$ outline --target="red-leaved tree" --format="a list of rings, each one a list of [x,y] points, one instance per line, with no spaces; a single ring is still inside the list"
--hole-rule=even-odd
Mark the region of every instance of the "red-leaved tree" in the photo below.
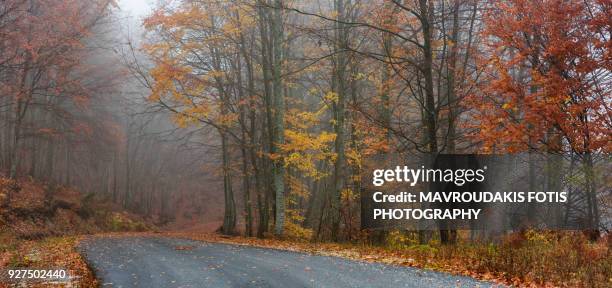
[[[509,153],[540,150],[555,153],[571,153],[581,159],[584,165],[588,223],[593,228],[599,221],[595,181],[593,175],[593,155],[612,151],[612,124],[611,71],[612,65],[610,37],[612,32],[611,1],[607,0],[570,1],[550,0],[529,1],[525,0],[495,1],[485,15],[484,37],[486,46],[481,60],[486,77],[477,91],[466,102],[473,110],[472,117],[476,120],[474,138],[481,143],[482,151],[489,153]]]

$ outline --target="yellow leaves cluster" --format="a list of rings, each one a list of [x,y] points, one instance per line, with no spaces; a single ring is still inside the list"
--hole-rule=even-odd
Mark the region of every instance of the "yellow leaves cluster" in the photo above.
[[[312,128],[319,124],[321,115],[325,112],[325,105],[322,108],[315,112],[292,109],[286,115],[287,129],[285,129],[285,144],[280,146],[281,150],[285,155],[285,165],[297,169],[310,177],[318,178],[327,175],[316,168],[316,163],[320,161],[330,161],[336,156],[332,151],[331,145],[334,141],[337,135],[325,131],[321,132],[314,132]]]
[[[317,178],[326,174],[316,168],[316,162],[319,160],[332,160],[335,154],[330,151],[331,144],[335,139],[336,135],[332,133],[324,132],[318,135],[303,133],[287,129],[285,132],[286,143],[281,146],[282,151],[288,155],[285,158],[285,165],[293,167],[311,177]]]
[[[301,227],[303,226],[299,224],[304,221],[303,210],[299,208],[298,202],[302,199],[307,199],[310,195],[310,193],[307,185],[303,183],[299,177],[289,175],[287,178],[288,187],[290,192],[286,200],[286,208],[285,212],[286,216],[285,231],[286,236],[297,239],[308,240],[312,237],[312,230],[307,228]]]
[[[362,156],[358,149],[354,149],[351,148],[347,149],[345,154],[347,159],[347,161],[351,166],[361,168],[363,163],[362,162]]]
[[[186,1],[173,6],[163,6],[144,21],[145,28],[149,31],[156,31],[164,40],[144,46],[143,51],[152,57],[156,65],[149,71],[153,81],[152,90],[148,100],[156,102],[165,101],[173,104],[176,114],[173,120],[179,127],[186,127],[202,120],[213,121],[222,126],[229,126],[236,122],[237,115],[229,113],[212,113],[220,110],[218,106],[218,96],[212,83],[230,76],[223,71],[217,70],[203,71],[203,68],[192,65],[192,58],[196,55],[203,55],[210,54],[212,45],[218,48],[218,42],[229,41],[235,42],[242,30],[254,27],[255,21],[252,17],[252,7],[248,5],[241,5],[218,2],[196,2]]]
[[[318,112],[301,111],[297,109],[291,109],[286,116],[285,120],[289,125],[292,129],[301,130],[305,130],[314,125],[318,124],[320,115],[324,112],[324,110],[316,111]]]
[[[365,74],[361,72],[354,74],[353,77],[354,80],[361,80],[366,79],[366,74]]]
[[[188,108],[184,110],[184,114],[190,115],[194,118],[203,119],[208,118],[211,112],[209,106],[201,105],[197,105]]]
[[[327,150],[328,145],[335,140],[336,135],[325,131],[317,135],[306,133],[302,133],[292,130],[287,129],[285,132],[285,136],[287,144],[284,145],[284,150],[298,151],[302,151],[315,150],[322,151]]]
[[[194,118],[188,116],[183,114],[173,114],[172,120],[177,126],[181,128],[185,128],[194,123]]]
[[[359,195],[355,193],[352,189],[348,188],[341,190],[341,197],[342,201],[348,202],[356,200],[359,196]]]
[[[287,238],[306,241],[311,239],[313,234],[313,233],[312,229],[302,227],[301,225],[297,224],[292,221],[287,221],[285,224],[285,235]]]
[[[325,100],[328,101],[335,103],[337,103],[337,102],[339,98],[338,94],[332,91],[330,91],[326,93],[324,97]]]
[[[308,94],[313,95],[317,95],[319,93],[319,89],[317,87],[313,87],[308,90]]]
[[[156,102],[162,99],[166,95],[171,95],[175,101],[181,101],[182,95],[178,90],[176,86],[176,82],[181,82],[186,79],[187,75],[191,73],[191,68],[174,63],[170,60],[165,61],[160,61],[154,68],[150,70],[150,74],[154,81],[151,94],[149,97],[150,101]]]

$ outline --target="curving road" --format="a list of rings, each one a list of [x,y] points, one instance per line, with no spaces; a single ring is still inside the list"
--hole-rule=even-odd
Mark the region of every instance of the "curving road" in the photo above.
[[[261,287],[428,287],[492,287],[491,283],[479,282],[471,278],[411,268],[353,261],[335,257],[319,256],[293,252],[234,245],[200,242],[180,239],[156,237],[131,237],[113,238],[104,237],[90,239],[82,242],[79,248],[100,280],[101,287]]]

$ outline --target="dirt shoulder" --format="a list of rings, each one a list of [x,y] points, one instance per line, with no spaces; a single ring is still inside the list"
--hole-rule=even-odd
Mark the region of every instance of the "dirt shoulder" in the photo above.
[[[97,287],[96,279],[75,247],[84,236],[105,231],[147,231],[155,228],[147,222],[141,217],[124,211],[106,199],[99,199],[90,194],[86,196],[73,188],[54,185],[27,177],[16,180],[9,179],[0,175],[0,272],[6,272],[6,269],[66,269],[73,278],[69,280],[80,287]],[[0,275],[0,287],[9,286],[5,275]],[[48,284],[33,284],[28,282],[26,287],[48,287]]]
[[[65,269],[70,279],[66,282],[58,282],[58,284],[53,284],[53,287],[82,287],[89,288],[98,287],[98,283],[93,273],[89,268],[81,255],[76,249],[79,242],[83,237],[81,236],[64,236],[62,237],[50,237],[39,240],[25,240],[9,239],[3,238],[4,241],[8,240],[9,242],[3,242],[0,267],[2,270],[7,269]],[[49,287],[50,283],[41,283],[27,282],[27,287]],[[0,279],[0,287],[11,287],[11,285],[17,283]]]

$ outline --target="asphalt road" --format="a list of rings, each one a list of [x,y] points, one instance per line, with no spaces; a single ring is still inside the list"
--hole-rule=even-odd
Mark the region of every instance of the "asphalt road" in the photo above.
[[[353,261],[335,257],[319,256],[277,250],[158,237],[133,237],[113,238],[104,237],[85,240],[79,248],[95,272],[103,287],[263,287],[428,287],[491,287],[490,283],[479,282],[471,278],[411,268]]]

